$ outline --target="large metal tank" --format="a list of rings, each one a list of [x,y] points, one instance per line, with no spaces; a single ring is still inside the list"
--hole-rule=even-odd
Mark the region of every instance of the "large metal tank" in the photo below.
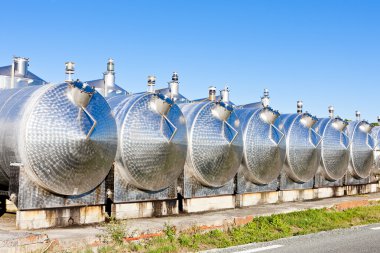
[[[320,160],[321,154],[320,144],[321,138],[314,130],[312,127],[318,120],[317,118],[306,112],[302,114],[302,101],[297,101],[297,114],[281,114],[275,124],[286,136],[286,162],[284,166],[284,170],[289,178],[298,183],[304,183],[311,180],[317,172]]]
[[[202,184],[209,187],[221,187],[231,180],[236,174],[242,159],[243,147],[240,122],[233,108],[229,102],[228,94],[228,90],[223,90],[220,101],[216,101],[216,89],[212,86],[209,92],[209,99],[204,100],[191,103],[180,104],[181,109],[186,118],[189,141],[187,153],[186,166],[197,180]]]
[[[121,175],[125,181],[142,190],[154,191],[158,191],[168,187],[174,183],[180,175],[183,170],[186,157],[187,144],[186,121],[179,107],[167,96],[163,94],[154,92],[155,77],[149,77],[148,82],[149,88],[148,92],[140,93],[126,96],[118,95],[106,99],[112,109],[117,123],[119,140],[118,143],[118,149],[115,161],[115,167]]]
[[[362,179],[367,178],[370,174],[373,166],[374,156],[374,141],[371,135],[372,125],[366,121],[360,119],[360,112],[356,111],[356,120],[349,123],[347,130],[347,134],[351,140],[350,151],[350,158],[349,171],[352,177],[356,179]]]
[[[374,151],[374,167],[373,169],[376,174],[380,174],[380,126],[376,126],[372,128],[371,135],[374,141],[375,146]],[[378,124],[380,124],[380,116],[378,116],[377,119]]]
[[[21,166],[35,183],[51,192],[62,195],[79,195],[90,191],[95,188],[105,179],[112,165],[116,152],[117,145],[116,125],[110,109],[105,99],[92,88],[80,82],[70,82],[54,85],[33,86],[24,88],[0,90],[0,185],[7,187],[9,183],[9,179],[13,166]]]
[[[344,120],[339,117],[334,117],[334,109],[331,105],[329,108],[329,118],[320,118],[317,123],[313,126],[316,132],[322,136],[321,147],[321,162],[320,166],[323,177],[327,180],[331,181],[335,181],[340,179],[346,174],[349,162],[349,147],[350,141],[348,136],[346,135],[345,130],[348,124],[348,122]]]
[[[242,164],[244,177],[253,183],[261,185],[268,184],[277,179],[283,166],[286,148],[284,135],[274,124],[274,123],[280,114],[269,106],[269,91],[265,88],[261,103],[249,104],[250,105],[239,106],[236,111],[241,123],[243,134],[243,146],[244,150],[243,155],[243,160]]]

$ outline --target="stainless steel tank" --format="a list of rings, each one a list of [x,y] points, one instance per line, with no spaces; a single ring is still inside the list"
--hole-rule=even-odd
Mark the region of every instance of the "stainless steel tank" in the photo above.
[[[318,120],[317,118],[306,112],[302,114],[302,102],[298,100],[297,107],[298,107],[297,114],[281,114],[275,124],[278,128],[286,134],[286,161],[284,165],[284,170],[290,179],[298,183],[304,183],[311,180],[317,172],[320,160],[321,154],[320,144],[321,138],[312,127]]]
[[[239,106],[236,111],[241,123],[243,134],[243,148],[244,148],[242,165],[244,177],[253,183],[261,185],[268,184],[275,180],[279,175],[284,163],[286,150],[284,134],[274,125],[274,123],[280,114],[269,106],[269,91],[265,89],[261,104],[256,103],[242,106]]]
[[[380,174],[380,126],[376,126],[372,128],[371,135],[374,141],[375,146],[374,151],[374,171],[376,174]],[[379,124],[380,122],[380,116],[378,116],[377,121]]]
[[[339,117],[334,117],[333,113],[334,111],[333,107],[329,107],[330,118],[320,118],[317,123],[313,126],[315,130],[318,134],[322,136],[321,149],[321,161],[320,166],[323,177],[327,180],[331,181],[335,181],[340,179],[346,174],[349,162],[349,147],[350,141],[348,136],[346,135],[345,130],[348,124],[348,122],[344,120]]]
[[[235,112],[233,107],[229,104],[228,97],[224,94],[220,101],[216,101],[215,88],[211,88],[209,99],[191,103],[180,104],[181,109],[186,118],[189,141],[187,153],[186,166],[197,180],[202,184],[209,187],[221,187],[234,178],[242,160],[243,147],[240,122]]]
[[[351,140],[350,151],[350,163],[348,168],[351,175],[353,177],[356,179],[362,179],[367,178],[370,174],[373,166],[374,156],[374,141],[370,133],[373,126],[365,120],[360,120],[360,112],[356,111],[356,120],[349,123],[347,130],[347,134]]]
[[[33,181],[48,191],[62,195],[79,195],[87,192],[98,186],[106,177],[112,165],[116,152],[117,145],[116,124],[106,100],[90,87],[80,82],[71,82],[67,84],[35,86],[16,89],[10,89],[0,90],[0,185],[7,186],[9,182],[10,173],[14,166],[22,166]]]
[[[146,92],[127,96],[117,96],[106,98],[113,111],[117,123],[119,140],[118,143],[118,149],[115,161],[115,169],[118,170],[125,181],[142,190],[157,191],[164,189],[173,184],[180,175],[183,170],[186,157],[187,144],[186,121],[179,107],[167,96],[163,94],[154,92],[154,78],[150,76],[148,83],[150,92]]]

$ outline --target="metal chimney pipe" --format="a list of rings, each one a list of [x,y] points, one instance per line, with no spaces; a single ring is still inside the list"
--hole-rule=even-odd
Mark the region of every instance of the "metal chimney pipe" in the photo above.
[[[75,63],[70,61],[65,63],[65,70],[66,78],[65,82],[71,82],[73,81],[72,76],[75,72]]]
[[[221,101],[223,101],[225,103],[229,103],[229,89],[226,85],[225,88],[222,90],[220,92]]]
[[[360,121],[361,117],[361,115],[360,111],[355,111],[356,120],[359,121]]]
[[[262,106],[265,108],[269,107],[270,102],[269,91],[268,89],[264,89],[263,97],[261,97]]]
[[[335,117],[334,116],[334,107],[333,106],[329,106],[328,109],[330,119],[331,118]]]
[[[107,71],[110,72],[114,72],[114,60],[111,58],[110,57],[107,63]]]
[[[208,97],[210,101],[216,101],[216,87],[212,86],[210,86],[208,90],[209,90],[209,97]]]
[[[149,77],[148,75],[148,79],[147,83],[148,87],[148,92],[154,93],[155,91],[155,85],[156,77],[151,75]]]
[[[21,57],[14,57],[13,59],[14,63],[14,67],[15,75],[17,72],[17,74],[22,76],[24,77],[26,76],[28,72],[29,58]]]
[[[301,101],[297,101],[297,114],[302,114],[303,110],[303,102]]]
[[[171,97],[171,99],[173,99],[179,95],[179,81],[177,72],[173,72],[172,77],[172,79],[170,83],[169,81],[169,86]]]

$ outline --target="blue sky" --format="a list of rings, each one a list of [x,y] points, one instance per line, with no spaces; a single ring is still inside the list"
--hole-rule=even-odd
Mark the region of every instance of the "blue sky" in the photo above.
[[[242,104],[257,101],[266,87],[270,90],[272,106],[282,113],[295,112],[297,99],[303,99],[305,109],[321,118],[327,116],[327,105],[334,105],[339,116],[354,119],[354,110],[361,110],[363,118],[373,121],[380,115],[379,97],[380,87],[380,1],[322,0],[318,1],[242,0],[229,1],[215,0],[170,1],[166,0],[154,1],[139,0],[129,1],[9,1],[2,1],[0,19],[2,26],[0,41],[0,65],[8,65],[13,55],[31,57],[30,70],[48,81],[59,82],[64,81],[64,62],[70,60],[76,62],[76,77],[82,80],[98,79],[102,76],[107,59],[111,57],[115,58],[117,83],[127,90],[134,92],[146,90],[146,76],[152,74],[157,75],[157,86],[165,86],[174,70],[180,75],[181,93],[192,99],[206,96],[208,86],[213,85],[220,89],[227,83],[231,89],[231,98],[235,103]]]

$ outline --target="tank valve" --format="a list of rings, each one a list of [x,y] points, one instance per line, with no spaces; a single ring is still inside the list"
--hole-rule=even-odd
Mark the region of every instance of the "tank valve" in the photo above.
[[[301,101],[297,101],[297,114],[302,114],[303,110],[303,102]]]
[[[216,101],[216,87],[212,86],[210,86],[208,90],[209,91],[209,95],[208,97],[210,101]]]
[[[359,121],[361,120],[361,115],[360,111],[355,111],[356,120]]]
[[[155,91],[155,87],[156,77],[152,75],[148,76],[147,84],[148,86],[148,92],[154,93]]]
[[[331,118],[335,117],[334,116],[334,107],[333,106],[329,106],[328,109],[330,119]]]
[[[264,94],[262,98],[261,96],[261,102],[263,107],[265,108],[269,107],[270,102],[269,91],[268,89],[264,89]]]

